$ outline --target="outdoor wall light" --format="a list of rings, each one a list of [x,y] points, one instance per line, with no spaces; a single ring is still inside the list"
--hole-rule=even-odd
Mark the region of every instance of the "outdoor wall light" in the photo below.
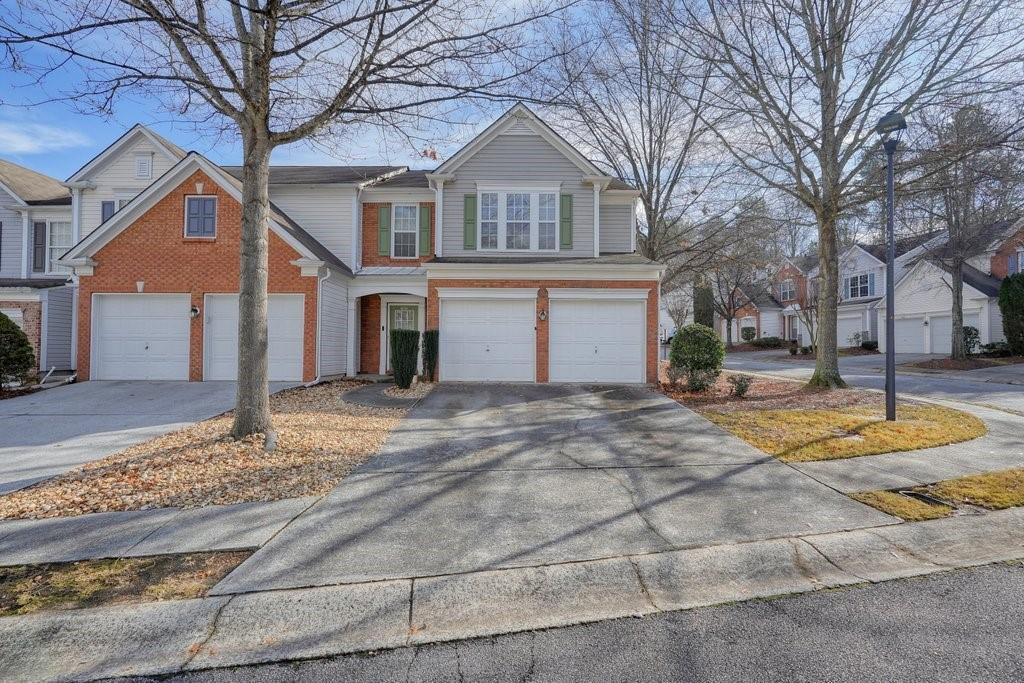
[[[539,320],[544,321],[547,319],[547,314],[545,310],[541,309],[538,313],[538,316]]]
[[[926,318],[923,323],[924,326],[929,326],[929,322]]]
[[[190,315],[192,319],[198,318],[200,314],[200,310],[198,306],[193,305],[190,310]]]

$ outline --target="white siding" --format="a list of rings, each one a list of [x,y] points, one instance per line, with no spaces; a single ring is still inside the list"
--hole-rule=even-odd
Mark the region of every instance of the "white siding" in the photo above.
[[[355,189],[334,186],[274,185],[270,188],[270,200],[351,268],[356,269],[352,262],[352,205],[355,200]]]
[[[67,370],[72,368],[71,350],[73,289],[70,285],[46,290],[47,304],[45,324],[46,328],[46,368],[41,368],[44,372],[54,367],[58,370]]]
[[[993,300],[989,302],[988,311],[989,335],[989,342],[1004,341],[1006,339],[1002,321],[1001,309],[999,308],[997,300]]]
[[[101,166],[90,173],[87,179],[97,184],[95,189],[81,191],[81,237],[85,237],[101,223],[101,202],[107,200],[131,199],[138,194],[172,167],[178,161],[170,158],[160,151],[143,135],[139,133],[134,143],[126,145],[118,154],[104,162]],[[152,154],[152,173],[149,179],[136,178],[135,163],[136,155],[142,153]]]
[[[0,277],[9,277],[16,278],[21,277],[22,250],[23,240],[23,220],[20,213],[3,208],[5,204],[14,203],[14,199],[4,191],[0,190],[0,242]]]
[[[333,275],[322,283],[319,318],[320,326],[320,376],[340,375],[347,373],[348,310],[347,283],[339,275]]]
[[[600,252],[623,253],[631,251],[631,236],[633,204],[600,204]]]
[[[848,294],[845,287],[846,278],[854,275],[869,274],[874,274],[875,282],[874,297],[881,296],[885,290],[885,266],[860,249],[852,249],[840,263],[840,298],[848,301]]]
[[[464,195],[477,193],[476,182],[505,181],[512,183],[561,183],[561,193],[573,194],[573,249],[556,252],[536,252],[540,255],[593,257],[593,187],[583,182],[584,173],[564,155],[538,135],[500,135],[481,149],[455,171],[455,181],[444,186],[443,225],[443,256],[523,256],[523,252],[505,252],[498,250],[464,250],[463,245],[463,207]]]

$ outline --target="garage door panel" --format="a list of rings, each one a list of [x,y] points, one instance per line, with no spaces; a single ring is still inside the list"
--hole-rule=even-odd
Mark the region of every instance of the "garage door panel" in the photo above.
[[[840,317],[837,321],[837,342],[839,347],[847,347],[857,345],[852,340],[855,334],[862,334],[862,319],[860,315],[855,317]]]
[[[302,377],[304,318],[304,295],[272,294],[268,298],[268,351],[269,377],[271,381],[300,381]],[[237,378],[238,324],[238,295],[218,295],[206,296],[205,337],[204,357],[205,363],[204,380],[233,380]]]
[[[441,338],[440,363],[442,379],[450,381],[535,381],[535,300],[506,300],[446,299],[441,302]]]
[[[952,342],[952,315],[936,316],[932,315],[929,320],[928,332],[930,336],[931,348],[930,352],[938,354],[951,354]],[[979,328],[979,315],[974,313],[964,315],[964,325]]]
[[[549,326],[550,358],[549,377],[550,381],[577,382],[643,382],[645,378],[644,366],[646,330],[646,302],[639,300],[556,300],[551,301]]]
[[[94,299],[93,315],[94,325],[92,378],[100,380],[188,380],[190,296],[184,295],[128,294],[97,294]]]

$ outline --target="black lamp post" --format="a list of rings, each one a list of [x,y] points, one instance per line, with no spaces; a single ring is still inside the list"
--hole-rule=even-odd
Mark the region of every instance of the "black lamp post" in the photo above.
[[[894,156],[903,133],[907,127],[905,118],[897,111],[893,110],[881,118],[875,128],[880,137],[887,156],[887,218],[886,301],[886,379],[885,383],[886,405],[886,421],[894,421],[896,416],[895,358],[894,351],[894,262],[895,258],[894,235]]]

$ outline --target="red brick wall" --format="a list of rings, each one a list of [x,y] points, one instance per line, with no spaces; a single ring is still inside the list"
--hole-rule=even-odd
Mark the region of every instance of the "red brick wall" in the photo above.
[[[22,314],[22,328],[26,335],[35,355],[36,367],[40,369],[42,360],[40,352],[41,332],[41,316],[42,304],[38,301],[10,301],[0,300],[0,309],[19,309]]]
[[[360,372],[374,374],[380,373],[380,337],[381,315],[381,299],[377,294],[360,297]]]
[[[1002,244],[991,259],[990,271],[993,276],[1000,279],[1005,278],[1008,274],[1008,256],[1015,254],[1024,243],[1024,229],[1021,229]]]
[[[439,304],[437,291],[438,287],[473,288],[538,288],[537,310],[549,310],[547,288],[585,288],[606,289],[643,288],[650,289],[647,301],[647,336],[646,373],[648,382],[655,383],[658,377],[658,303],[659,282],[653,281],[506,280],[428,280],[428,294],[426,304],[426,329],[439,329]],[[548,382],[549,348],[548,321],[537,318],[536,323],[536,382]]]
[[[419,206],[428,206],[430,213],[430,244],[428,248],[429,255],[415,258],[393,258],[389,256],[380,256],[378,248],[378,209],[383,206],[390,207],[391,203],[362,203],[362,266],[415,266],[427,261],[432,260],[435,230],[435,206],[433,202],[419,202]]]
[[[93,275],[80,277],[78,369],[80,379],[89,379],[91,306],[93,293],[132,293],[137,291],[136,282],[143,281],[145,293],[190,293],[193,305],[203,310],[205,293],[234,293],[239,291],[241,220],[241,205],[202,172],[197,171],[102,248],[93,257],[97,264]],[[272,231],[269,237],[269,293],[300,293],[305,295],[303,380],[312,380],[316,373],[316,347],[317,277],[301,277],[300,269],[289,262],[301,256]],[[217,233],[214,239],[184,238],[184,207],[186,195],[196,194],[196,182],[204,183],[202,195],[217,195]],[[203,314],[191,320],[189,380],[200,381],[203,374]]]
[[[784,306],[795,301],[803,301],[806,296],[806,291],[807,281],[805,276],[796,268],[791,264],[787,263],[776,275],[773,281],[773,290],[772,294],[777,297]],[[781,300],[779,286],[782,282],[791,279],[795,282],[796,299]]]
[[[734,342],[742,342],[742,327],[741,322],[744,317],[750,316],[754,318],[755,324],[755,330],[756,338],[760,337],[761,329],[760,312],[754,304],[749,303],[736,310],[735,320],[737,327],[737,332],[738,338],[733,339]]]

